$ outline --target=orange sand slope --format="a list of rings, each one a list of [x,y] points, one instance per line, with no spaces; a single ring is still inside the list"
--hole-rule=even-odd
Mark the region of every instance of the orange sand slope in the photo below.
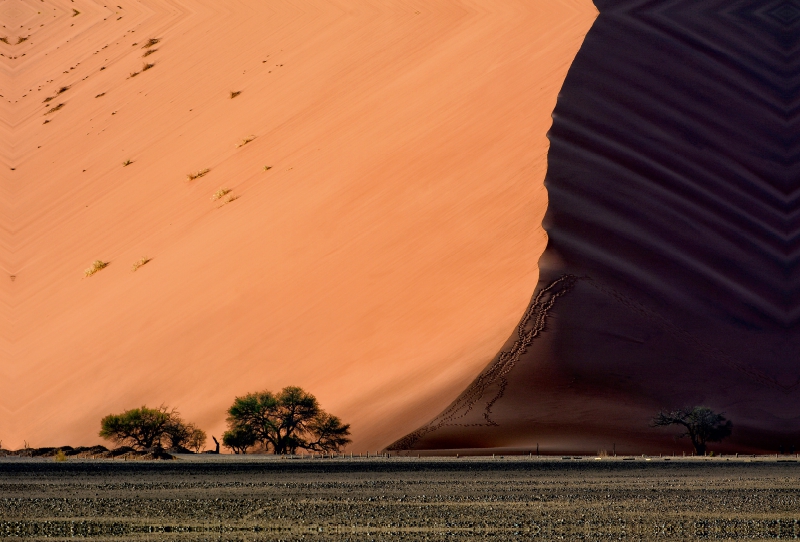
[[[101,415],[143,404],[168,403],[218,437],[224,427],[225,410],[237,393],[296,384],[316,393],[325,408],[352,423],[353,450],[378,449],[422,424],[444,408],[490,360],[516,323],[538,279],[537,261],[546,241],[540,223],[546,204],[543,180],[551,111],[569,65],[597,12],[589,0],[294,1],[120,0],[106,4],[89,0],[2,0],[0,15],[5,42],[0,42],[1,151],[0,221],[0,436],[4,447],[94,443]],[[83,272],[97,259],[110,265],[87,278]],[[216,201],[211,196],[222,187],[232,191]],[[145,256],[151,260],[134,272],[131,266]],[[207,173],[189,182],[187,174],[206,169]]]

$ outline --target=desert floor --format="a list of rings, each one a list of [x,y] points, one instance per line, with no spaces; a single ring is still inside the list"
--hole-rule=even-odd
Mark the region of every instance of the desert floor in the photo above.
[[[298,540],[595,539],[756,540],[794,538],[800,533],[800,468],[794,456],[702,459],[669,458],[515,457],[475,458],[378,458],[296,459],[221,456],[185,458],[166,462],[3,460],[0,464],[0,539],[85,538],[100,540]]]

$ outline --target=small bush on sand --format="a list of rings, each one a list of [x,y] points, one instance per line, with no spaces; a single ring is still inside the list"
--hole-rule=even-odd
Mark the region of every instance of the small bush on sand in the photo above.
[[[141,71],[143,72],[148,70],[155,66],[155,64],[151,63],[145,63],[143,66]]]
[[[144,48],[149,48],[155,45],[160,42],[160,39],[155,38],[151,38],[141,47]]]
[[[194,180],[198,178],[202,177],[207,174],[210,170],[209,168],[205,168],[203,169],[198,171],[194,173],[187,174],[187,179],[190,181]]]
[[[129,165],[133,163],[129,158],[122,163],[123,167],[127,167]]]
[[[253,141],[256,137],[257,136],[248,136],[248,137],[241,140],[235,147],[239,148]]]
[[[110,262],[105,262],[101,260],[95,260],[90,267],[85,270],[85,277],[89,277],[95,274],[109,265]]]
[[[146,257],[142,257],[141,259],[135,262],[132,266],[132,272],[134,272],[144,265],[148,263],[151,259]]]
[[[149,56],[149,55],[154,53],[159,49],[149,49],[141,56],[145,57]]]
[[[46,112],[45,115],[48,115],[57,111],[58,111],[66,105],[62,103],[53,107]]]
[[[230,99],[236,98],[238,96],[243,92],[241,91],[230,91]]]
[[[227,194],[231,192],[231,189],[227,188],[221,188],[212,195],[212,201],[215,201],[220,199]]]
[[[67,461],[67,457],[63,450],[59,449],[54,456],[54,460],[57,462],[63,462]]]

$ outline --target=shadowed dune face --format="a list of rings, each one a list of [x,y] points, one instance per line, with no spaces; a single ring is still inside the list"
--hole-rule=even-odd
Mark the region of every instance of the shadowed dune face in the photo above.
[[[394,444],[394,449],[504,446],[514,448],[589,452],[602,449],[632,452],[681,450],[672,438],[676,431],[648,427],[649,419],[660,409],[703,404],[726,413],[735,426],[723,449],[776,451],[800,448],[800,299],[798,253],[798,130],[800,5],[797,1],[739,2],[674,0],[667,2],[597,1],[601,13],[570,69],[554,114],[546,184],[550,201],[544,225],[550,240],[541,261],[541,278],[527,313],[499,355],[450,407],[425,427]]]
[[[134,406],[167,403],[219,438],[227,408],[237,394],[295,384],[317,394],[324,408],[352,423],[354,450],[376,449],[415,428],[446,406],[491,358],[527,302],[538,276],[537,261],[546,240],[540,225],[547,201],[543,182],[551,114],[566,72],[597,12],[589,0],[388,2],[363,0],[274,2],[185,0],[53,1],[6,0],[0,7],[0,121],[0,271],[0,436],[4,447],[94,443],[102,415]]]

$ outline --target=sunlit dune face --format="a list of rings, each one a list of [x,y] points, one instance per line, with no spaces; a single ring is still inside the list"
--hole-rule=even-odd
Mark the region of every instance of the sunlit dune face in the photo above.
[[[118,2],[9,0],[0,6],[0,139],[0,434],[4,447],[97,443],[100,419],[105,414],[141,405],[168,404],[218,438],[225,427],[225,411],[236,395],[297,384],[317,395],[324,408],[352,424],[353,451],[378,449],[430,419],[455,397],[495,353],[519,318],[537,281],[537,262],[546,240],[540,224],[547,200],[542,184],[552,108],[568,68],[597,12],[589,0],[476,2],[453,0],[438,2],[363,1],[266,3],[247,0],[232,6],[206,0]]]

